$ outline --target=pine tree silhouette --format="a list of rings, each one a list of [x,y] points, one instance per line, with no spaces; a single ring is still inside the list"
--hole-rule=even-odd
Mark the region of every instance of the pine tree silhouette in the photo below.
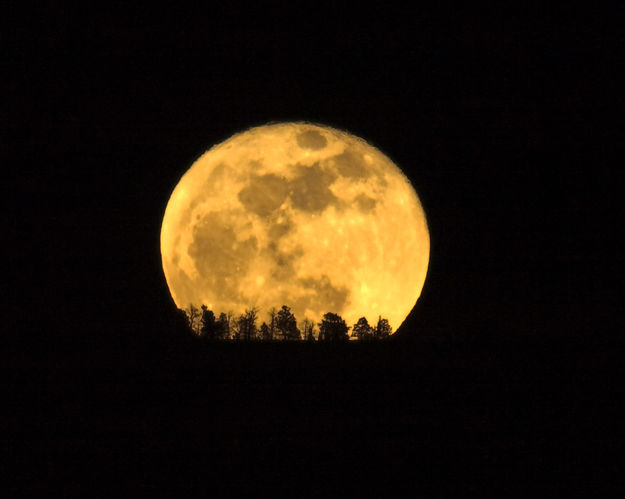
[[[369,324],[365,317],[361,317],[353,327],[352,330],[352,337],[354,337],[361,341],[366,341],[372,339],[374,335],[374,330]]]
[[[349,329],[344,320],[340,315],[333,313],[326,313],[323,317],[322,321],[319,325],[319,341],[330,342],[341,342],[350,340],[347,333]]]
[[[288,306],[283,305],[281,309],[276,316],[276,327],[283,340],[297,340],[301,339],[301,333],[297,326],[297,322],[295,317]]]

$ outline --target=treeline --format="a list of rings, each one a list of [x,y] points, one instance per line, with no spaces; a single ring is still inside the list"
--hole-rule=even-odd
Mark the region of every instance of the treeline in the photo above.
[[[391,336],[392,330],[387,319],[379,317],[376,326],[371,326],[365,317],[361,317],[351,328],[340,315],[330,312],[325,314],[319,324],[306,318],[299,327],[295,316],[287,305],[283,305],[280,310],[273,308],[269,310],[267,320],[259,324],[258,308],[252,308],[237,316],[231,313],[221,313],[217,316],[203,304],[200,308],[192,305],[183,311],[188,328],[200,338],[211,341],[281,341],[338,342],[349,341],[350,337],[362,341],[382,340]]]

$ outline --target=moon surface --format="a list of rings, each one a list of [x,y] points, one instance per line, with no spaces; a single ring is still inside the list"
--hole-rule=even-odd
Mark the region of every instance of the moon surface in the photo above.
[[[326,311],[340,314],[351,327],[363,315],[375,324],[379,315],[387,318],[395,331],[400,326],[419,298],[427,272],[430,248],[429,233],[423,208],[411,183],[390,159],[360,138],[333,128],[301,122],[271,124],[253,128],[234,136],[204,153],[181,178],[167,204],[161,230],[161,251],[164,274],[174,301],[179,308],[205,304],[217,314],[224,312],[242,313],[246,308],[257,307],[262,321],[271,307],[290,306],[299,323],[306,317],[318,323]]]

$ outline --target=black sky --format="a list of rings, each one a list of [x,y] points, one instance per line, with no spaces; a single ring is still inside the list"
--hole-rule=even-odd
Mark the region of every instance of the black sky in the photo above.
[[[318,463],[357,463],[373,477],[378,470],[368,451],[411,478],[419,467],[444,480],[443,490],[499,484],[497,497],[511,497],[505,477],[516,476],[526,486],[558,476],[596,491],[618,467],[592,468],[607,447],[616,456],[624,440],[616,430],[615,367],[608,371],[603,360],[622,348],[622,251],[617,246],[623,218],[619,178],[622,160],[624,101],[619,75],[625,66],[622,13],[588,5],[585,11],[544,6],[534,9],[425,8],[408,5],[290,5],[222,6],[202,13],[178,4],[166,8],[111,2],[101,11],[88,4],[59,6],[11,2],[3,10],[4,157],[10,288],[4,299],[11,349],[10,447],[22,485],[41,492],[25,470],[40,469],[54,482],[56,476],[81,477],[79,462],[104,461],[117,474],[132,468],[152,477],[141,464],[153,459],[184,474],[205,448],[215,449],[225,467],[272,452],[291,467],[305,454],[318,477],[334,475]],[[160,265],[159,233],[166,202],[179,177],[205,149],[250,126],[285,120],[308,120],[346,130],[374,144],[401,167],[416,187],[429,220],[432,258],[422,298],[393,343],[377,350],[264,352],[269,361],[245,347],[240,351],[188,347],[176,355],[166,322],[173,306]],[[446,335],[438,369],[425,368],[433,353],[413,347],[421,337]],[[286,434],[275,432],[274,418],[284,417],[283,409],[294,417]],[[515,358],[508,370],[491,367]],[[581,448],[588,461],[573,459]],[[493,337],[513,346],[506,350]]]
[[[422,327],[476,327],[487,321],[514,334],[548,323],[548,330],[581,326],[572,308],[594,317],[615,305],[595,269],[602,260],[616,257],[606,247],[610,214],[616,201],[609,187],[616,125],[613,119],[622,108],[622,97],[616,97],[615,65],[622,65],[622,54],[611,49],[612,19],[591,11],[582,23],[578,14],[551,11],[529,23],[521,12],[457,10],[447,11],[369,8],[356,13],[344,7],[303,9],[223,8],[203,16],[184,9],[146,10],[119,5],[108,12],[94,13],[55,8],[34,9],[8,25],[8,51],[4,59],[8,74],[8,148],[18,183],[10,190],[12,234],[26,249],[17,259],[38,269],[25,274],[53,286],[24,286],[53,306],[100,306],[114,322],[128,320],[122,309],[130,302],[144,310],[168,305],[159,259],[159,228],[167,198],[182,173],[206,148],[245,128],[270,121],[306,120],[343,128],[372,142],[404,169],[419,192],[430,223],[432,242],[431,266],[423,296],[406,329]]]

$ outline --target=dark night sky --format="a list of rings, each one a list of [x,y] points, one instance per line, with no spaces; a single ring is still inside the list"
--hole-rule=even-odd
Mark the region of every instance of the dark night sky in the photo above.
[[[590,12],[581,25],[578,14],[546,13],[529,24],[520,12],[456,10],[440,12],[374,8],[355,14],[346,8],[256,11],[229,7],[205,16],[181,9],[149,12],[120,5],[99,14],[54,8],[32,11],[27,22],[17,15],[7,34],[9,152],[18,176],[10,227],[26,250],[15,257],[34,265],[23,277],[53,285],[25,287],[53,307],[98,307],[113,323],[128,321],[127,309],[169,306],[159,259],[159,228],[167,198],[181,174],[205,149],[240,130],[273,120],[309,120],[345,129],[374,143],[405,170],[420,194],[429,219],[432,241],[431,267],[422,298],[406,329],[409,336],[415,327],[477,327],[487,322],[514,334],[545,324],[552,334],[581,325],[572,308],[596,318],[618,306],[595,267],[616,256],[607,249],[609,221],[616,201],[610,190],[615,121],[623,99],[615,100],[614,65],[623,64],[622,54],[609,50],[612,19]]]
[[[216,458],[226,468],[256,459],[267,450],[291,469],[314,469],[320,482],[331,483],[330,467],[350,462],[373,478],[379,470],[370,452],[406,478],[423,468],[450,493],[497,484],[497,497],[512,497],[516,476],[524,487],[548,481],[555,498],[558,479],[596,492],[617,482],[618,467],[598,467],[606,447],[616,457],[625,441],[617,429],[615,352],[623,347],[622,253],[616,244],[623,220],[617,172],[622,168],[624,88],[617,78],[625,63],[621,12],[542,8],[535,11],[428,8],[378,5],[353,10],[344,5],[225,7],[199,13],[176,4],[166,10],[114,1],[99,11],[87,4],[66,7],[14,4],[3,9],[4,158],[10,277],[17,282],[5,299],[10,355],[9,444],[20,485],[41,492],[26,470],[39,469],[53,482],[65,477],[80,490],[81,463],[104,461],[115,476],[137,470],[136,493],[163,470],[195,480],[193,463]],[[183,172],[207,148],[248,127],[281,120],[309,120],[347,130],[377,146],[404,170],[418,191],[428,217],[431,237],[430,269],[421,300],[393,342],[377,349],[296,350],[176,346],[165,324],[173,305],[161,270],[159,241],[161,219],[170,193]],[[446,337],[434,350],[419,347],[420,337]],[[294,418],[278,432],[274,423],[287,413]],[[239,477],[217,482],[239,487]]]

